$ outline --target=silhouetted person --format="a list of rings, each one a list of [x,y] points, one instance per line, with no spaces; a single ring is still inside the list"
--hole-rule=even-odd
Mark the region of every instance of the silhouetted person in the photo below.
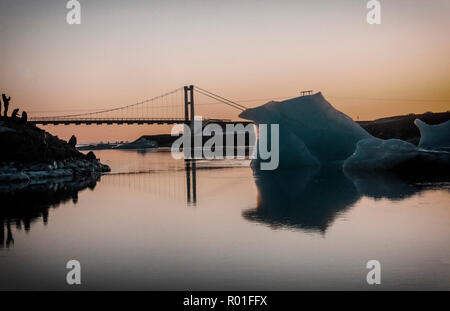
[[[21,116],[20,123],[21,124],[26,124],[27,122],[27,113],[24,111],[23,111]]]
[[[1,116],[1,107],[2,101],[0,99],[0,118]]]
[[[13,119],[17,117],[19,110],[17,107],[16,109],[14,109],[12,113],[11,118],[13,118]]]
[[[4,114],[5,118],[7,115],[9,104],[10,99],[11,101],[11,97],[6,97],[6,95],[4,94],[2,94],[2,97],[4,105]]]

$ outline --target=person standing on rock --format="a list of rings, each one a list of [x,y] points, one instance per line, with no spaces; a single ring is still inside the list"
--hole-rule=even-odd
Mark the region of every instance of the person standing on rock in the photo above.
[[[14,109],[12,113],[11,118],[15,119],[17,117],[19,110],[17,107],[16,109]]]
[[[25,111],[23,111],[21,116],[20,123],[22,124],[26,124],[27,122],[27,117],[28,119],[27,114]]]
[[[6,95],[4,94],[2,94],[2,97],[4,105],[4,114],[5,118],[7,115],[9,104],[10,99],[11,101],[11,97],[6,97]]]

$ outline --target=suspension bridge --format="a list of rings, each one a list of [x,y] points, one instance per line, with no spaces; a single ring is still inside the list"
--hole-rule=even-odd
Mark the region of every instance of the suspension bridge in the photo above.
[[[182,87],[158,96],[136,103],[116,108],[78,114],[65,115],[46,117],[30,117],[29,122],[33,124],[50,125],[68,125],[72,124],[79,125],[83,124],[88,125],[94,124],[98,125],[105,124],[130,125],[135,124],[139,125],[150,124],[192,124],[195,116],[195,109],[194,98],[198,95],[207,97],[241,112],[248,108],[221,96],[194,85]],[[204,119],[204,123],[214,122],[224,124],[237,122],[227,119]],[[239,123],[251,123],[245,121]]]

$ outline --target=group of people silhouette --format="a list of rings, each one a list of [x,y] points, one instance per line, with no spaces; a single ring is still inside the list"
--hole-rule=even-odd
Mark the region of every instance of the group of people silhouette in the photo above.
[[[1,100],[0,101],[0,117],[1,115],[2,102],[3,100],[3,104],[4,108],[3,116],[6,117],[8,116],[9,102],[10,104],[11,97],[3,93],[2,96],[2,100]],[[17,108],[18,109],[14,109],[11,115],[11,118],[15,119],[18,115],[19,109]],[[21,120],[24,124],[27,120],[27,113],[24,111],[22,113]]]

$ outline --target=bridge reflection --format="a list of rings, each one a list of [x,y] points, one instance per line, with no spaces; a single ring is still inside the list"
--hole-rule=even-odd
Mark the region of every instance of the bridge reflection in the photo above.
[[[186,182],[187,204],[193,203],[195,206],[197,202],[197,195],[196,188],[197,190],[196,167],[196,160],[186,160],[185,162]],[[191,181],[192,182],[192,203],[191,201]]]
[[[111,173],[102,177],[102,184],[117,186],[122,189],[125,188],[132,191],[143,192],[156,195],[158,197],[171,199],[177,201],[184,201],[187,205],[196,206],[197,202],[197,165],[196,160],[185,160],[183,167],[175,167],[168,169],[144,171],[122,172]]]
[[[78,202],[78,193],[86,189],[94,190],[100,179],[100,175],[80,181],[64,181],[47,184],[40,184],[11,188],[0,188],[0,200],[2,204],[0,211],[0,248],[8,248],[14,245],[13,229],[29,232],[33,224],[41,219],[46,226],[49,219],[49,210],[71,201],[75,204]],[[174,169],[174,170],[116,173],[105,175],[101,177],[102,184],[153,194],[175,200],[184,200],[188,206],[197,206],[197,165],[196,160],[185,161],[183,170]]]

